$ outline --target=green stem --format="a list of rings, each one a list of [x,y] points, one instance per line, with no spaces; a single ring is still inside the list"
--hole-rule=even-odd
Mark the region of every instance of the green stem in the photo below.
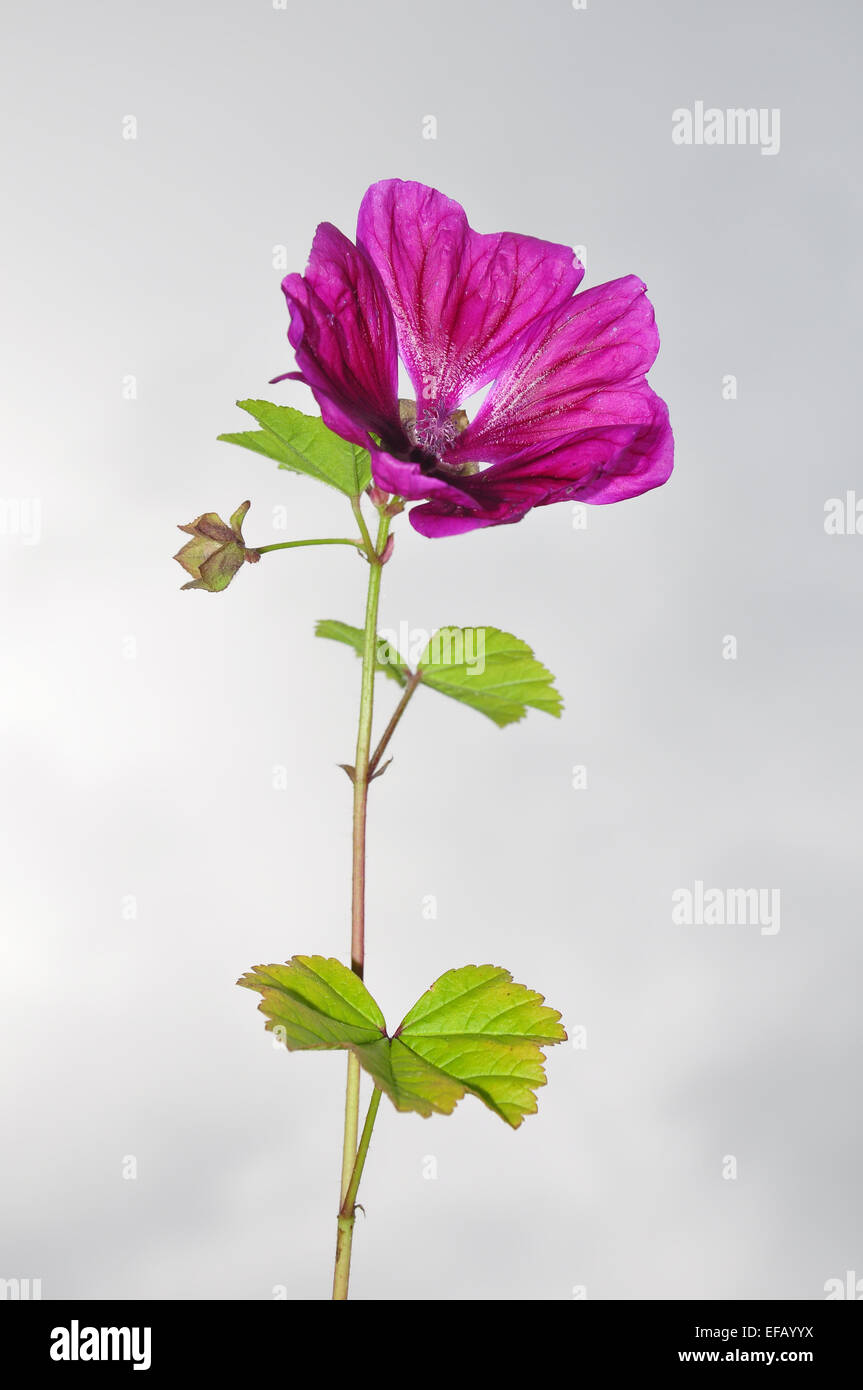
[[[370,566],[363,644],[360,708],[354,772],[352,906],[352,923],[351,962],[353,970],[362,978],[364,961],[366,819],[375,672],[376,668],[377,623],[382,571],[380,557],[385,547],[391,519],[383,514],[380,521],[374,553],[375,557]]]
[[[360,497],[351,497],[351,505],[354,516],[360,529],[366,551],[370,558],[374,551],[374,547],[362,510]]]
[[[407,683],[402,696],[370,761],[369,769],[370,777],[374,774],[389,743],[397,726],[422,678],[421,669],[408,675]]]
[[[327,545],[347,545],[361,549],[365,549],[365,542],[354,539],[342,538],[322,538],[291,541],[282,543],[275,543],[257,547],[249,547],[254,553],[261,554],[273,551],[306,546]]]
[[[338,1218],[338,1231],[333,1291],[333,1300],[347,1300],[350,1266],[350,1255],[356,1208],[356,1200],[382,1093],[376,1086],[372,1093],[368,1110],[348,1187],[343,1199]]]
[[[366,607],[363,648],[360,705],[354,774],[353,819],[351,968],[361,979],[364,971],[366,844],[367,801],[369,780],[378,612],[383,564],[381,560],[386,544],[391,518],[381,513],[376,543],[368,539],[370,569]],[[352,1211],[349,1223],[344,1209],[356,1163],[360,1082],[360,1071],[358,1059],[350,1052],[348,1059],[342,1167],[341,1196],[333,1298],[346,1298],[350,1268],[353,1226]],[[369,535],[356,498],[355,514],[365,536]]]
[[[357,1145],[359,1101],[360,1097],[360,1062],[353,1052],[348,1052],[346,1088],[340,1197],[340,1201],[344,1201],[351,1178]]]

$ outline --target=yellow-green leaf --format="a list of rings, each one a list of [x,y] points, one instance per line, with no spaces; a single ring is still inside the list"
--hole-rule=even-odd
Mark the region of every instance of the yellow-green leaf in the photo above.
[[[470,965],[444,973],[417,1002],[392,1036],[388,1036],[382,1013],[360,978],[333,958],[295,956],[285,965],[257,966],[237,982],[260,993],[268,1030],[276,1031],[290,1050],[348,1048],[400,1111],[450,1113],[465,1093],[473,1094],[513,1128],[537,1108],[535,1090],[545,1083],[543,1048],[566,1039],[559,1013],[545,1004],[542,996],[513,981],[510,973],[499,967]]]
[[[238,406],[252,416],[262,428],[258,430],[221,434],[217,439],[247,448],[273,459],[282,468],[311,476],[350,496],[359,496],[369,486],[371,479],[370,457],[368,451],[338,436],[326,426],[320,417],[310,416],[292,408],[258,400],[237,401]]]
[[[554,677],[535,657],[530,647],[521,639],[492,627],[463,628],[445,627],[434,634],[419,659],[422,683],[481,712],[501,726],[521,720],[530,706],[559,718],[563,707],[562,699],[554,684]]]
[[[314,631],[317,636],[341,642],[349,646],[362,658],[365,638],[363,629],[346,624],[336,620],[318,620]],[[377,637],[376,669],[391,677],[402,687],[406,684],[406,664],[396,649],[383,638]]]

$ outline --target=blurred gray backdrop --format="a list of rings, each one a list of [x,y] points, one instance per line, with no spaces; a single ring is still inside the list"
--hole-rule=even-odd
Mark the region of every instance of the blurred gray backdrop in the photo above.
[[[857,4],[588,0],[321,3],[56,2],[8,7],[5,19],[2,568],[3,863],[0,1277],[41,1278],[43,1297],[314,1298],[330,1293],[345,1058],[276,1052],[239,973],[301,951],[347,955],[350,788],[335,764],[351,758],[360,666],[348,651],[313,639],[316,618],[361,621],[364,569],[348,549],[284,553],[244,571],[224,595],[181,594],[176,523],[250,499],[249,542],[345,532],[341,498],[214,438],[244,424],[234,400],[254,395],[314,410],[304,387],[266,382],[292,366],[280,277],[304,266],[316,222],[330,219],[352,236],[363,190],[380,177],[420,178],[460,200],[479,231],[516,230],[586,248],[587,286],[634,271],[647,281],[664,344],[651,381],[671,405],[677,470],[666,488],[613,507],[540,509],[520,525],[430,543],[401,522],[384,584],[382,625],[495,624],[523,636],[558,676],[567,711],[501,731],[476,713],[422,691],[398,735],[392,769],[372,790],[367,981],[393,1023],[444,968],[489,960],[546,993],[582,1045],[552,1049],[538,1113],[515,1134],[470,1098],[448,1119],[399,1116],[384,1102],[364,1182],[352,1288],[355,1297],[449,1299],[824,1298],[826,1282],[863,1269],[859,1092],[861,536],[853,525],[863,481],[858,438],[861,263]],[[673,893],[696,886],[780,891],[781,928],[673,922]],[[673,113],[698,104],[781,113],[780,145],[675,143]],[[824,527],[832,498],[850,512],[851,528]],[[389,715],[394,687],[380,685],[378,717]]]

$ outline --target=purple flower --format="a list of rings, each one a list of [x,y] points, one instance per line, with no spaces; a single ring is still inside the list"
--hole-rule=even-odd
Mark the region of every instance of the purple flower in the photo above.
[[[482,235],[470,229],[462,206],[423,184],[388,179],[370,187],[359,211],[356,246],[330,223],[318,226],[306,275],[288,274],[282,285],[290,311],[289,335],[300,371],[286,374],[311,386],[326,424],[344,438],[370,449],[376,486],[418,503],[409,516],[416,531],[436,537],[520,520],[530,508],[567,500],[609,504],[664,484],[673,466],[673,440],[666,406],[645,380],[660,343],[643,281],[632,275],[575,294],[584,271],[570,248],[514,233]],[[416,402],[398,399],[399,354],[416,389]],[[462,403],[492,383],[475,417],[469,423]]]

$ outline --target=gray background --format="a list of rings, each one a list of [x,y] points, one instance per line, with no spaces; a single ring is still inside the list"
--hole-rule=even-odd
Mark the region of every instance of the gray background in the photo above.
[[[671,404],[678,463],[670,484],[638,500],[593,510],[580,532],[567,505],[539,510],[520,525],[430,543],[401,522],[384,586],[382,624],[495,623],[526,638],[557,675],[568,704],[561,723],[535,713],[505,732],[455,704],[421,692],[398,737],[395,765],[373,789],[367,980],[393,1023],[441,970],[473,960],[504,964],[587,1030],[587,1049],[554,1048],[538,1113],[515,1134],[469,1098],[450,1119],[400,1116],[384,1101],[364,1184],[352,1290],[357,1297],[567,1299],[583,1284],[589,1298],[824,1297],[824,1282],[862,1268],[859,1105],[860,537],[824,534],[824,502],[862,484],[858,438],[861,257],[856,60],[861,14],[856,4],[610,0],[433,4],[102,3],[8,7],[4,65],[4,182],[13,204],[4,222],[3,499],[41,503],[39,543],[7,521],[0,548],[5,586],[0,693],[4,731],[0,1276],[41,1277],[44,1297],[288,1297],[328,1295],[337,1192],[344,1058],[274,1052],[252,997],[232,984],[249,965],[304,951],[345,955],[348,939],[349,786],[334,764],[352,756],[359,667],[350,653],[312,638],[317,617],[361,621],[363,569],[346,548],[269,556],[222,595],[180,594],[175,523],[252,498],[250,543],[346,530],[341,498],[214,439],[243,424],[234,399],[256,395],[315,409],[301,386],[266,382],[292,366],[274,246],[302,270],[317,220],[353,231],[361,193],[378,177],[418,177],[462,201],[479,231],[511,229],[587,247],[587,285],[634,271],[648,282],[664,344],[652,381]],[[694,104],[781,108],[781,150],[673,145],[671,111]],[[780,888],[782,927],[673,925],[670,894],[699,880],[710,886]],[[571,788],[573,765],[588,767],[588,789]],[[292,512],[288,532],[272,529],[280,503]],[[724,374],[737,375],[738,399],[722,399]],[[122,139],[123,116],[137,117],[138,139]]]

